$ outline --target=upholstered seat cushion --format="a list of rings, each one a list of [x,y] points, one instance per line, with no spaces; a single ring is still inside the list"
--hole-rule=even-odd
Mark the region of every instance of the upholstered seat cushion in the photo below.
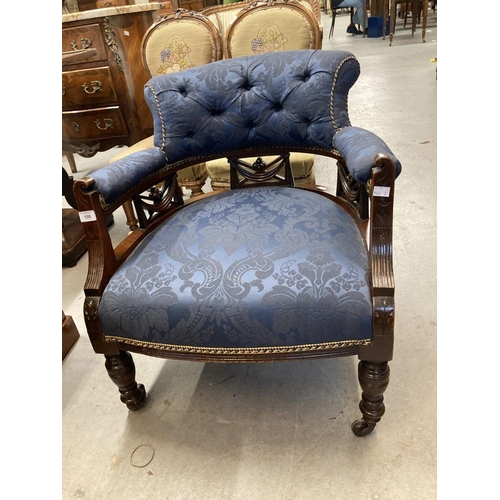
[[[172,349],[190,347],[205,349],[248,349],[283,346],[286,351],[303,345],[342,346],[367,343],[372,337],[371,299],[368,286],[369,272],[366,248],[355,222],[340,206],[316,192],[286,187],[261,187],[222,192],[185,207],[147,237],[113,276],[103,294],[98,314],[106,337],[127,339],[133,343]]]

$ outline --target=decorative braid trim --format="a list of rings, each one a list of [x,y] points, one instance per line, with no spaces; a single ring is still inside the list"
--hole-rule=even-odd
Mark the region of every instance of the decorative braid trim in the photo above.
[[[162,135],[162,141],[161,148],[159,149],[165,150],[166,142],[166,130],[161,108],[159,102],[158,97],[155,91],[149,83],[145,85],[151,90],[151,91],[154,97],[154,98],[157,108],[159,114],[161,119]],[[167,165],[168,163],[168,157],[167,159]]]
[[[338,75],[344,64],[349,60],[356,60],[355,56],[348,56],[340,62],[335,72],[333,82],[330,98],[330,114],[333,125],[335,130],[339,130],[342,129],[338,127],[335,120],[334,113],[333,98],[335,89],[337,82]],[[348,115],[348,97],[346,97],[346,110]]]
[[[145,348],[184,353],[209,354],[235,354],[239,355],[252,354],[272,354],[317,351],[322,351],[330,349],[337,349],[356,346],[365,346],[373,344],[371,339],[330,342],[311,344],[305,344],[293,346],[274,346],[262,347],[240,348],[198,347],[148,342],[132,339],[128,339],[116,336],[106,336],[106,339]]]

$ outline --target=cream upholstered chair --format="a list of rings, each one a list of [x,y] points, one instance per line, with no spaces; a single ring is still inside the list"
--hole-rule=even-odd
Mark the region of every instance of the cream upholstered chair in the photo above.
[[[323,46],[318,22],[311,10],[296,0],[262,0],[250,4],[238,14],[233,22],[229,27],[225,35],[227,57],[236,57],[288,50],[319,49]]]
[[[161,18],[149,28],[144,37],[142,45],[142,58],[144,66],[151,77],[163,74],[175,72],[209,63],[222,58],[222,40],[218,29],[206,16],[199,12],[179,9],[174,13]]]
[[[295,0],[265,0],[250,3],[239,12],[228,28],[225,35],[226,57],[230,58],[251,55],[289,50],[312,49],[320,49],[322,45],[322,37],[318,21],[313,13],[312,4],[308,7]],[[295,183],[300,184],[314,184],[314,154],[305,152],[292,152],[290,158],[290,162]],[[226,189],[230,184],[229,166],[227,160],[220,158],[206,163],[213,190]],[[271,157],[265,157],[264,161],[271,161]]]
[[[322,40],[323,36],[323,25],[321,11],[321,5],[319,0],[298,0],[299,2],[300,3],[310,9],[313,14],[317,20],[319,25],[321,37]]]
[[[222,38],[216,26],[205,16],[197,12],[178,9],[175,13],[162,17],[151,26],[144,36],[142,44],[142,60],[145,68],[150,77],[179,71],[222,59]],[[178,182],[181,187],[191,190],[191,196],[196,196],[203,193],[202,188],[208,177],[208,173],[205,163],[201,163],[178,171]],[[127,149],[111,159],[111,163],[131,154],[154,146],[153,135]],[[132,230],[137,226],[137,220],[130,204],[126,204],[124,208],[127,218],[127,223]]]
[[[207,7],[201,11],[205,15],[217,26],[223,40],[224,50],[224,57],[227,57],[225,45],[225,36],[229,27],[235,19],[238,14],[247,7],[251,0],[241,0],[241,1],[234,3]],[[317,19],[320,30],[320,38],[322,39],[323,28],[321,12],[321,6],[318,0],[296,0],[309,10],[314,16]]]
[[[239,12],[246,7],[247,7],[250,0],[243,0],[239,2],[228,4],[211,6],[201,10],[201,12],[209,18],[218,28],[222,38],[223,44],[223,49],[224,57],[226,57],[226,52],[224,40],[227,30]]]

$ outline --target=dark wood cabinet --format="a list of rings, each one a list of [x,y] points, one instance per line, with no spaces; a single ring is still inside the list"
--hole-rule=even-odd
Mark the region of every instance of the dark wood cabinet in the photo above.
[[[95,8],[103,8],[120,6],[132,4],[135,2],[132,0],[97,0],[95,3]]]
[[[212,5],[216,5],[219,0],[160,0],[161,7],[158,11],[158,15],[163,15],[173,13],[176,9],[181,8],[188,10],[198,11],[208,6]],[[151,2],[158,0],[149,0]],[[222,3],[222,0],[219,1]]]
[[[65,315],[64,311],[62,311],[62,362],[66,358],[69,353],[78,340],[80,336],[78,330],[74,321],[72,317]]]
[[[92,10],[100,8],[113,7],[134,4],[134,0],[72,0],[68,2],[62,2],[64,3],[70,4],[72,8],[70,10],[71,12],[75,12],[75,6],[78,11],[83,11]]]
[[[157,13],[161,16],[173,13],[178,7],[179,0],[162,0],[158,3],[160,3],[160,9],[158,9]],[[150,4],[151,3],[157,0],[149,0]]]
[[[204,8],[205,7],[204,2],[203,0],[178,0],[180,8],[183,8],[189,10],[198,11]]]
[[[77,13],[63,16],[62,33],[62,119],[63,151],[89,157],[118,145],[131,145],[153,134],[153,125],[150,111],[144,100],[143,88],[148,79],[141,60],[141,43],[145,32],[156,19],[159,4],[129,6],[127,13],[103,16],[97,10],[90,13]]]

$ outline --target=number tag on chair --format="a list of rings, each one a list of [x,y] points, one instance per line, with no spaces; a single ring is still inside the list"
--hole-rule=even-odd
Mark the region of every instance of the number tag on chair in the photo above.
[[[94,211],[92,210],[88,210],[90,211],[83,211],[79,212],[79,216],[80,220],[82,223],[94,221],[96,220],[96,216]]]
[[[390,187],[382,186],[375,186],[373,190],[373,196],[380,197],[389,197],[390,195]]]

